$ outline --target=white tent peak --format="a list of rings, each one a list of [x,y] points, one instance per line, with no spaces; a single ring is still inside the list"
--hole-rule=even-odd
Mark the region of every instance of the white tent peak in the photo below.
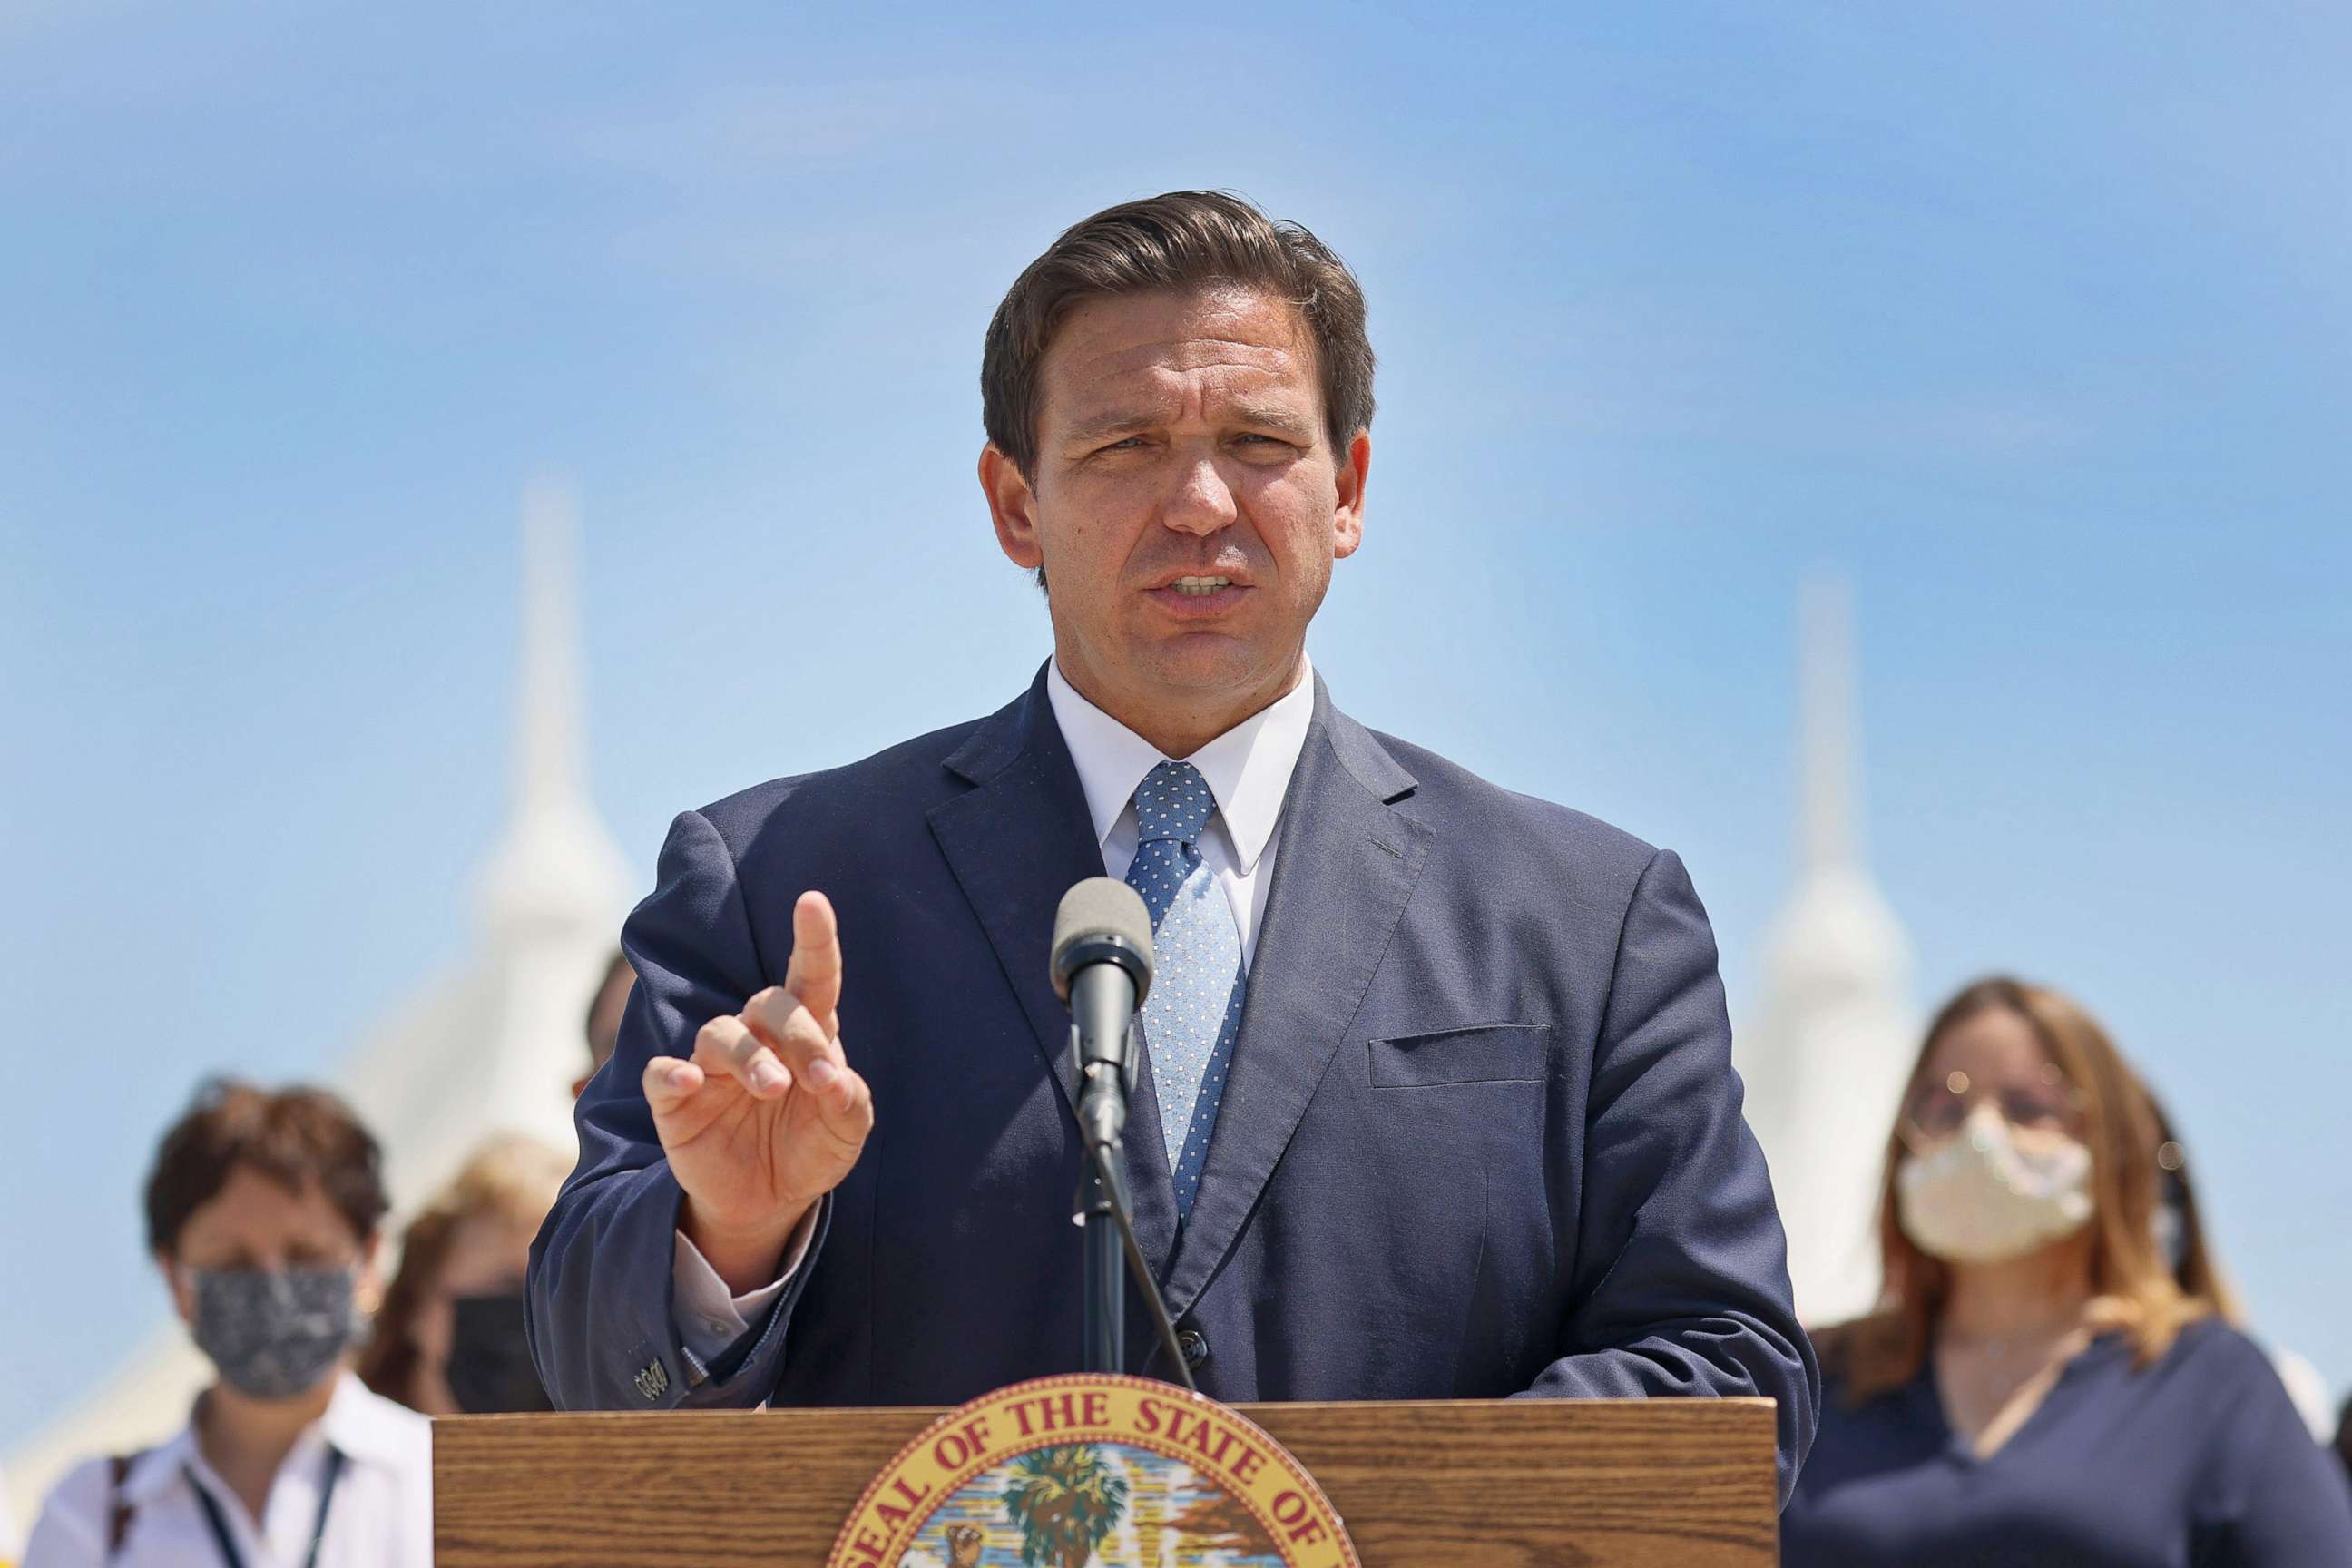
[[[1850,589],[1841,578],[1824,575],[1808,580],[1801,593],[1796,877],[1765,933],[1760,1005],[1737,1037],[1735,1056],[1748,1090],[1748,1118],[1767,1155],[1790,1245],[1790,1265],[1801,1316],[1818,1324],[1866,1310],[1878,1289],[1874,1229],[1879,1163],[1915,1043],[1910,943],[1866,867],[1861,817],[1859,711]]]
[[[474,961],[447,986],[427,997],[354,1057],[342,1078],[345,1089],[383,1141],[396,1208],[404,1212],[426,1197],[486,1136],[503,1131],[523,1131],[566,1151],[573,1147],[568,1085],[587,1064],[582,1027],[587,999],[613,948],[628,880],[624,858],[587,795],[583,734],[576,495],[560,478],[541,478],[527,488],[523,503],[520,637],[517,658],[509,811],[500,836],[476,875],[478,942]]]
[[[587,798],[583,740],[576,495],[561,479],[542,478],[526,490],[523,510],[522,637],[518,665],[512,804],[505,833],[480,874],[478,897],[485,932],[494,945],[525,940],[541,926],[604,919],[620,899],[626,879],[621,856]]]

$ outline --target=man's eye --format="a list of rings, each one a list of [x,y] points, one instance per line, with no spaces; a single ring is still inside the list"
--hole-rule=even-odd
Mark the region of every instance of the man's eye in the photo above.
[[[1143,438],[1139,437],[1129,437],[1110,443],[1099,449],[1105,452],[1139,449],[1144,445]]]

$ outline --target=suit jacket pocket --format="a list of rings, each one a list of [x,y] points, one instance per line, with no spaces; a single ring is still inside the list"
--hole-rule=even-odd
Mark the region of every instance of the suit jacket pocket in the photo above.
[[[1370,1080],[1375,1088],[1410,1088],[1475,1083],[1541,1081],[1546,1076],[1552,1030],[1549,1024],[1493,1024],[1369,1041]]]

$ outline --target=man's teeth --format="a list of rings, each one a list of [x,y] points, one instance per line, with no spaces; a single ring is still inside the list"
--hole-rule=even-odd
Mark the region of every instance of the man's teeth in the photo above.
[[[1205,596],[1231,584],[1231,579],[1223,577],[1187,576],[1179,579],[1171,585],[1181,594],[1190,596]]]

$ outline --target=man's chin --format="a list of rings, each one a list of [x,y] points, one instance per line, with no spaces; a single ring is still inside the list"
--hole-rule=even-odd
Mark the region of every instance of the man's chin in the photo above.
[[[1204,631],[1189,633],[1156,645],[1150,665],[1155,683],[1171,695],[1195,700],[1246,697],[1284,683],[1296,671],[1295,654],[1287,663],[1282,655],[1269,653],[1230,635]]]

